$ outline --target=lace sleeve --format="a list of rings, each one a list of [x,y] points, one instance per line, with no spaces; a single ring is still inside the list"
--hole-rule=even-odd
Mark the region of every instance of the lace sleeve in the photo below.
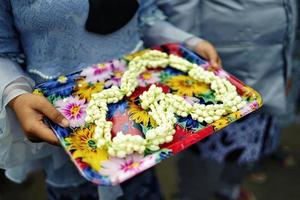
[[[0,95],[1,103],[0,108],[1,112],[5,105],[3,104],[4,92],[5,88],[11,83],[20,77],[24,77],[24,79],[28,79],[21,68],[25,63],[25,56],[22,54],[18,35],[15,28],[14,23],[12,12],[11,4],[10,4],[9,0],[0,0]]]
[[[24,69],[26,68],[25,61],[25,55],[22,53],[0,53],[0,58],[4,59],[8,59],[18,64]]]

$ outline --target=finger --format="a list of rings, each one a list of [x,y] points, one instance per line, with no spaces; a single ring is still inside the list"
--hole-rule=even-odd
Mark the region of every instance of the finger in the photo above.
[[[217,52],[213,49],[209,49],[211,50],[208,50],[207,55],[208,59],[213,67],[216,67],[214,68],[218,67],[219,63],[218,65],[218,56]]]
[[[218,63],[219,67],[222,67],[222,61],[220,57],[218,55]]]
[[[197,54],[201,56],[208,61],[209,61],[213,68],[214,67],[218,67],[218,57],[219,57],[217,52],[213,45],[207,41],[201,41],[197,46],[195,50],[196,50]]]
[[[216,62],[218,67],[222,67],[222,62],[220,57],[218,55],[217,61]]]
[[[42,141],[55,145],[60,145],[60,143],[58,139],[55,135],[53,131],[44,124],[42,123],[37,123],[33,125],[32,126],[30,132],[29,134],[28,132],[27,138],[31,141],[35,142]]]
[[[67,119],[58,111],[57,110],[46,98],[42,97],[41,97],[36,105],[36,109],[47,117],[52,121],[64,127],[68,127],[69,125],[69,123]]]

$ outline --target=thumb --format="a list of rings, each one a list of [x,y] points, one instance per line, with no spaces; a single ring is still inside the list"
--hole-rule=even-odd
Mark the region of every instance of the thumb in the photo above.
[[[69,126],[69,122],[68,121],[53,105],[44,97],[40,97],[40,98],[37,105],[36,104],[36,109],[46,116],[47,117],[52,121],[55,123],[56,123],[63,127],[67,127]]]

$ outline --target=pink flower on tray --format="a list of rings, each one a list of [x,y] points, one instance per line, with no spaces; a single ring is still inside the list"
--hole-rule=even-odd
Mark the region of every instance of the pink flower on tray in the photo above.
[[[124,72],[126,68],[126,62],[124,60],[120,60],[116,59],[112,61],[111,62],[114,69],[114,71],[120,71]]]
[[[101,167],[100,174],[106,176],[110,177],[111,181],[114,183],[119,183],[124,181],[130,178],[140,172],[151,167],[156,163],[155,156],[151,155],[149,155],[145,157],[141,155],[137,154],[132,154],[123,159],[112,157],[109,160],[101,162]]]
[[[112,68],[112,64],[110,63],[107,63],[103,64],[97,64],[87,68],[83,69],[81,73],[81,76],[84,76],[86,80],[86,82],[92,82],[92,83],[105,81],[106,80],[110,78],[113,74]]]
[[[85,125],[85,120],[86,112],[85,112],[87,105],[85,102],[85,100],[80,100],[79,97],[76,96],[76,97],[71,96],[64,99],[58,100],[54,103],[54,106],[69,120],[70,126],[70,127],[74,128],[76,127],[80,127]]]
[[[148,85],[156,83],[160,81],[160,72],[158,71],[152,70],[148,70],[144,72],[138,77],[138,79],[139,85],[143,87],[147,86]]]
[[[229,78],[229,74],[221,68],[217,68],[219,69],[215,69],[214,74],[215,72],[215,75],[219,76],[219,77],[228,79]]]
[[[108,88],[112,86],[120,86],[121,81],[121,77],[113,77],[111,78],[105,82],[105,87]]]
[[[113,86],[120,86],[120,84],[122,76],[126,69],[126,62],[122,60],[113,60],[111,62],[113,69],[113,74],[111,78],[107,81],[105,82],[105,86],[108,87],[115,85]]]
[[[199,103],[200,101],[201,100],[195,97],[185,96],[182,97],[186,100],[184,101],[187,101],[189,104],[194,105],[195,103]]]

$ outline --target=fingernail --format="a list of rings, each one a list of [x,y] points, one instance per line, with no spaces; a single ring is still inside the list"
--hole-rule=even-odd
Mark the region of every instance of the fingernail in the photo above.
[[[68,120],[64,118],[63,120],[62,118],[61,125],[64,127],[68,127],[69,125],[69,121]]]

